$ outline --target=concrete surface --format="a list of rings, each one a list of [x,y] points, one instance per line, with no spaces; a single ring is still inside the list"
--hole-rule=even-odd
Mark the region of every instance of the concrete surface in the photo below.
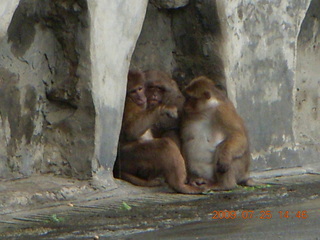
[[[93,185],[83,182],[49,176],[41,176],[13,181],[1,181],[0,194],[0,239],[95,239],[138,239],[217,239],[213,236],[223,239],[320,239],[320,202],[319,198],[320,182],[320,174],[301,171],[299,175],[291,175],[288,169],[286,176],[276,177],[277,173],[269,172],[269,177],[265,172],[262,178],[256,179],[260,183],[270,184],[255,188],[240,188],[226,192],[218,192],[208,195],[186,195],[174,193],[165,187],[157,188],[145,188],[135,187],[122,181],[116,181],[117,187],[106,189],[97,189]],[[214,211],[236,211],[237,219],[212,219]],[[261,219],[263,212],[271,211],[273,217]],[[254,211],[252,218],[244,219],[245,211]],[[289,218],[281,217],[279,211],[289,211]],[[302,217],[302,211],[306,211],[307,217]],[[292,173],[298,173],[296,168]]]
[[[287,206],[256,209],[252,214],[252,218],[245,219],[241,216],[234,219],[226,219],[210,220],[185,224],[165,230],[133,235],[131,239],[177,239],[214,239],[243,240],[270,239],[315,239],[313,240],[319,239],[320,235],[319,229],[320,225],[319,217],[320,215],[320,200],[318,199],[299,204],[295,204]],[[264,214],[268,211],[272,214],[272,218],[264,218]],[[305,216],[299,215],[303,211],[307,212]],[[283,216],[285,211],[288,211],[288,215]],[[237,211],[243,213],[246,211]]]
[[[273,1],[255,0],[243,1],[237,0],[235,1],[219,1],[223,6],[224,11],[222,17],[227,40],[225,48],[226,52],[225,68],[227,79],[228,94],[236,106],[237,110],[246,122],[250,137],[253,161],[252,168],[257,171],[269,168],[274,169],[284,167],[293,167],[308,164],[317,163],[319,158],[319,131],[320,123],[317,105],[319,101],[319,74],[315,74],[319,61],[319,13],[320,4],[318,0],[304,1],[289,1],[285,0]]]
[[[287,0],[267,1],[263,0],[233,1],[203,0],[154,0],[149,5],[147,0],[74,1],[26,0],[22,1],[2,0],[0,6],[0,93],[0,178],[24,177],[39,173],[51,173],[83,179],[99,178],[106,182],[112,175],[112,169],[116,155],[125,94],[126,75],[130,62],[132,67],[163,70],[174,75],[182,87],[192,78],[203,74],[220,79],[227,84],[228,94],[247,124],[250,136],[253,161],[252,169],[256,171],[301,166],[318,163],[320,150],[319,91],[319,63],[320,5],[318,0],[291,1]],[[159,9],[155,7],[164,4],[179,9]],[[135,44],[143,24],[144,25],[137,44]]]
[[[110,176],[117,153],[117,144],[120,131],[126,88],[127,74],[133,50],[142,26],[148,0],[137,0],[131,1],[119,0],[107,1],[101,0],[89,1],[13,0],[1,0],[0,7],[0,115],[0,177],[9,179],[13,176],[28,176],[39,173],[53,173],[59,175],[72,176],[78,179],[90,179],[92,175],[98,172],[107,172]]]

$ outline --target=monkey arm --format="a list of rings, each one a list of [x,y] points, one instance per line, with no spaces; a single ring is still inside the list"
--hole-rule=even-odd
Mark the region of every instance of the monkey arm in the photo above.
[[[154,123],[156,122],[157,118],[160,114],[159,108],[154,109],[150,110],[145,110],[138,112],[134,114],[126,115],[124,116],[123,127],[123,132],[127,141],[134,141],[139,139],[147,130],[151,128]]]
[[[239,115],[237,114],[233,105],[226,103],[218,112],[218,120],[221,125],[221,128],[224,129],[225,140],[218,145],[215,152],[215,158],[219,172],[225,172],[229,169],[231,164],[233,160],[241,158],[248,150],[249,146],[248,138],[246,130],[243,121]]]
[[[215,163],[216,161],[217,171],[220,173],[225,173],[230,169],[232,164],[234,160],[242,158],[244,155],[248,150],[248,146],[246,137],[242,134],[238,133],[234,133],[218,145],[215,151],[214,155]]]
[[[224,141],[217,146],[217,150],[219,153],[219,155],[223,155],[223,158],[220,160],[224,159],[224,161],[229,161],[242,157],[247,150],[248,148],[248,142],[246,136],[241,132],[237,133],[234,133],[226,138]]]
[[[247,130],[246,129],[244,123],[242,119],[238,114],[232,103],[228,100],[223,103],[219,109],[217,113],[217,117],[220,124],[224,130],[225,139],[222,143],[221,149],[223,152],[227,151],[232,159],[240,157],[245,153],[248,148],[249,143],[248,142]]]

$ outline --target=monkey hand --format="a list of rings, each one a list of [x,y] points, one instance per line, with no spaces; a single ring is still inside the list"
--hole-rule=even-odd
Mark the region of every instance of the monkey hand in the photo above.
[[[225,146],[224,141],[217,146],[215,153],[216,165],[216,169],[218,173],[225,173],[230,169],[231,165],[231,156]]]
[[[178,110],[176,106],[162,106],[161,111],[161,115],[165,115],[169,117],[169,118],[173,118],[174,119],[178,118]]]
[[[218,161],[217,164],[217,172],[220,173],[226,173],[230,168],[230,164],[228,162]]]

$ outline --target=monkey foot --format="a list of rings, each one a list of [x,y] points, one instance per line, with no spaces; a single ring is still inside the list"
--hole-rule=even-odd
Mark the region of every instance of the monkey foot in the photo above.
[[[237,187],[237,185],[224,185],[220,183],[212,183],[208,185],[208,190],[211,191],[228,191],[233,189]]]
[[[248,186],[253,187],[257,185],[257,183],[251,178],[249,178],[245,180],[240,182],[239,184],[238,182],[239,185],[244,186]]]
[[[201,189],[206,190],[210,189],[213,184],[211,180],[205,179],[200,177],[198,178],[192,179],[189,183],[190,185],[201,188]]]

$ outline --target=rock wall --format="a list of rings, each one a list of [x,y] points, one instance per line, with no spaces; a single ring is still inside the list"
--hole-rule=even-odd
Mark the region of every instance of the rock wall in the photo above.
[[[237,0],[222,1],[202,0],[135,0],[128,1],[122,0],[56,0],[2,0],[0,4],[0,121],[0,178],[27,176],[36,173],[51,173],[85,179],[96,177],[107,184],[112,183],[112,169],[117,153],[117,145],[125,96],[126,74],[131,62],[131,68],[162,70],[171,74],[182,87],[194,77],[203,74],[221,81],[228,88],[228,94],[247,123],[251,139],[253,158],[253,170],[260,170],[292,167],[317,163],[320,147],[319,95],[320,85],[318,66],[320,62],[319,53],[319,12],[320,8],[319,1],[313,0],[294,1],[284,0],[269,1]]]
[[[181,88],[195,76],[204,75],[217,79],[224,85],[225,81],[224,65],[222,60],[223,52],[223,46],[222,31],[217,8],[216,2],[211,0],[197,1],[193,0],[187,1],[163,1],[159,0],[149,2],[145,21],[132,58],[131,64],[131,68],[139,68],[143,70],[150,69],[157,69],[171,74],[177,81]]]
[[[318,19],[319,5],[318,1],[290,1],[286,0],[268,1],[263,0],[253,1],[232,0],[228,1],[206,1],[190,0],[188,4],[179,5],[179,1],[170,1],[175,7],[161,5],[162,1],[153,1],[149,3],[145,22],[133,56],[131,66],[143,69],[159,69],[172,74],[182,88],[192,77],[203,74],[218,79],[227,86],[229,96],[235,104],[239,112],[245,120],[250,134],[253,159],[252,170],[258,170],[275,169],[300,166],[317,163],[319,152],[319,129],[320,125],[319,116],[319,71],[316,66],[319,62],[318,46],[319,24]]]
[[[127,72],[132,52],[143,22],[147,1],[128,2],[115,0],[110,2],[78,0],[29,0],[13,1],[1,1],[2,19],[0,27],[0,57],[0,178],[28,176],[34,173],[51,173],[83,179],[89,179],[94,172],[110,172],[116,156],[116,148],[121,124]]]
[[[310,1],[290,1],[280,0],[271,2],[263,0],[259,1],[232,1],[224,5],[225,11],[225,24],[226,36],[228,40],[227,49],[227,83],[230,94],[238,109],[246,121],[250,132],[254,161],[253,168],[258,170],[291,167],[317,163],[319,152],[319,139],[314,138],[307,143],[300,140],[302,135],[313,136],[309,134],[312,129],[319,129],[320,120],[315,114],[320,110],[314,108],[319,95],[319,78],[313,73],[319,71],[313,66],[301,66],[301,62],[306,63],[303,58],[308,59],[318,58],[315,48],[308,52],[301,45],[305,38],[309,38],[308,43],[312,45],[310,37],[319,33],[315,20],[311,19],[312,12],[318,12],[320,7],[313,2],[309,8]],[[311,91],[307,91],[309,106],[304,105],[302,110],[298,110],[304,88],[300,84],[306,80],[301,77],[302,71],[309,81],[305,85]]]
[[[297,145],[299,148],[300,158],[304,164],[310,164],[317,163],[319,159],[320,147],[320,76],[319,72],[320,60],[320,1],[312,0],[310,4],[305,17],[301,25],[300,31],[298,36],[296,58],[296,72],[294,86],[293,90],[294,94],[294,107],[293,130]]]
[[[95,116],[90,87],[90,60],[88,56],[89,28],[88,9],[85,1],[45,1],[21,0],[14,13],[7,30],[7,37],[2,38],[1,43],[1,100],[1,128],[2,142],[1,161],[4,166],[1,170],[3,175],[9,172],[19,175],[29,175],[36,172],[60,174],[80,178],[87,178],[91,176],[91,161],[93,153],[94,139],[94,122]]]
[[[93,162],[93,170],[95,179],[101,184],[112,184],[112,173],[113,167],[117,153],[118,140],[120,131],[126,90],[127,74],[133,50],[138,37],[141,30],[146,10],[147,0],[116,0],[110,1],[106,4],[105,0],[88,1],[91,21],[91,39],[90,54],[92,65],[92,93],[96,110],[95,131],[95,148]]]

